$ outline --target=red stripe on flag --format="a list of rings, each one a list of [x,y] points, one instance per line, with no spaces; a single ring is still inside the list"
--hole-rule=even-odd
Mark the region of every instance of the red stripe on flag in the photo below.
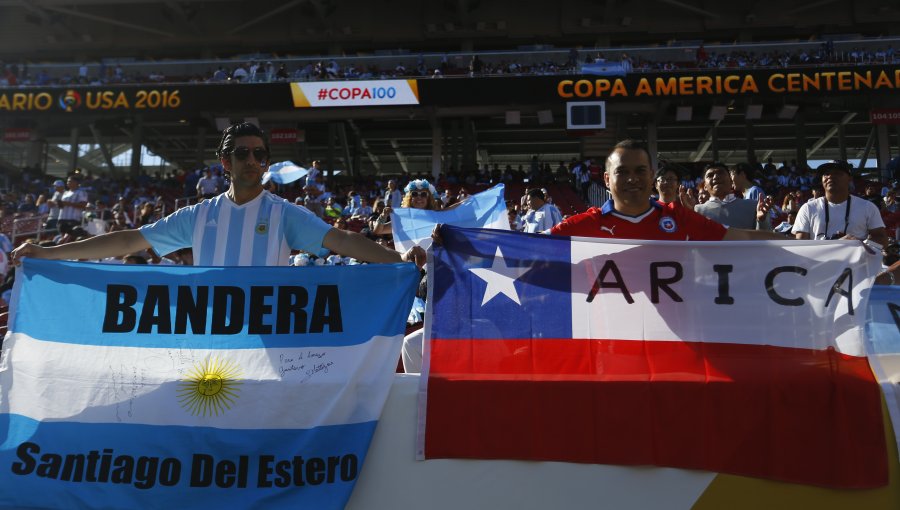
[[[432,340],[424,455],[428,458],[518,459],[630,465],[652,465],[704,470],[840,488],[872,488],[888,483],[888,465],[881,409],[881,393],[866,359],[843,355],[831,349],[823,351],[752,345],[657,341],[525,339],[517,340]]]

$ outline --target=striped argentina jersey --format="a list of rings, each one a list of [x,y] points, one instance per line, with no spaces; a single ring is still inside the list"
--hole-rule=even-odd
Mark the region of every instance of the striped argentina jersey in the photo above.
[[[291,248],[317,254],[321,249],[324,237],[331,227],[305,208],[294,205],[279,197],[264,191],[251,201],[238,206],[223,193],[213,198],[182,209],[150,225],[143,226],[139,230],[157,253],[164,255],[185,247],[193,248],[194,266],[265,266],[288,265]]]

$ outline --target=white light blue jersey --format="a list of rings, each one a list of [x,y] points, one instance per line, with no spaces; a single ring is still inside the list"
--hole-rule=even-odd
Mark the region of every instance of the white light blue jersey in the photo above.
[[[139,230],[157,253],[161,256],[186,247],[193,248],[194,264],[200,266],[289,266],[290,250],[294,249],[317,253],[321,250],[324,236],[332,227],[304,208],[292,204],[263,190],[253,201],[238,206],[223,193],[213,198],[182,209],[152,224],[143,226]]]

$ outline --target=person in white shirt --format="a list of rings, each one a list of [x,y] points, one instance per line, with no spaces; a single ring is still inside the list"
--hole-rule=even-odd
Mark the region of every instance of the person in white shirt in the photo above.
[[[83,190],[79,189],[80,185],[79,181],[74,177],[69,177],[66,184],[67,190],[62,194],[59,202],[60,210],[57,226],[61,233],[66,233],[73,228],[81,224],[83,216],[82,211],[87,208],[88,200],[87,193]]]
[[[557,217],[559,213],[558,209],[554,206],[546,201],[546,197],[541,189],[532,189],[526,192],[528,211],[523,218],[524,225],[524,232],[529,233],[541,233],[549,231],[553,226],[562,221],[562,217]]]
[[[211,169],[207,168],[204,172],[204,176],[199,179],[196,187],[198,199],[207,198],[211,198],[218,194],[219,188],[218,179],[212,175]]]
[[[49,201],[48,199],[49,210],[45,227],[46,229],[51,230],[56,229],[60,210],[60,203],[62,199],[62,196],[65,191],[65,182],[57,178],[53,183],[54,190]]]
[[[231,185],[227,191],[209,200],[184,208],[154,223],[137,229],[125,230],[53,247],[42,247],[32,244],[22,245],[12,253],[14,262],[26,257],[53,259],[104,259],[152,249],[162,256],[182,248],[191,247],[195,264],[220,266],[289,265],[290,249],[319,252],[322,248],[363,261],[380,263],[401,262],[415,262],[421,267],[425,260],[424,249],[415,247],[402,254],[379,245],[356,233],[334,229],[311,213],[265,191],[262,184],[262,176],[268,167],[269,157],[268,143],[263,131],[252,123],[238,123],[224,130],[217,153],[225,171],[230,175]]]
[[[821,178],[824,191],[824,197],[807,202],[800,207],[792,232],[796,239],[839,239],[848,237],[862,240],[871,239],[882,247],[887,246],[888,238],[880,212],[876,206],[864,199],[850,195],[850,182],[852,178],[849,165],[844,162],[834,161],[818,166],[817,173]]]

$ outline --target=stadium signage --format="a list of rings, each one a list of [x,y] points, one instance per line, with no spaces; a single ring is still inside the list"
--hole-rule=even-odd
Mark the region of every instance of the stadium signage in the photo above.
[[[2,140],[5,142],[26,142],[30,140],[32,135],[32,130],[28,128],[8,128],[4,130]]]
[[[299,82],[291,83],[291,91],[295,108],[316,107],[414,105],[419,103],[418,85],[416,80],[381,80],[374,81],[320,82]]]
[[[20,112],[56,110],[70,113],[86,110],[92,111],[101,110],[145,110],[176,109],[181,106],[181,98],[179,89],[128,89],[114,90],[99,88],[86,88],[84,89],[62,89],[57,95],[47,91],[37,92],[0,92],[0,111]]]
[[[882,108],[878,109],[874,109],[870,111],[870,122],[874,124],[900,124],[900,109],[896,108]],[[897,326],[900,326],[899,322]]]
[[[589,78],[559,80],[557,84],[557,96],[564,99],[585,98],[629,97],[715,96],[728,95],[804,93],[815,92],[854,92],[883,91],[900,89],[900,69],[884,70],[811,71],[785,72],[781,70],[769,73],[749,72],[647,76],[632,76],[621,78]]]

